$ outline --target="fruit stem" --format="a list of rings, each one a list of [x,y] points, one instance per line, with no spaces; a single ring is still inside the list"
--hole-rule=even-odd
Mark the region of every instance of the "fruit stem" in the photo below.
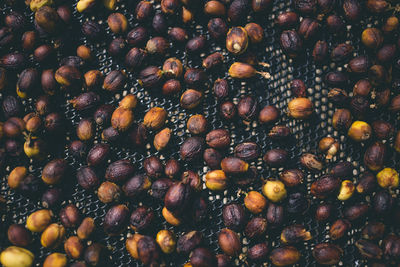
[[[256,71],[256,73],[260,75],[264,78],[267,79],[271,79],[271,77],[270,73],[266,72],[262,72]]]

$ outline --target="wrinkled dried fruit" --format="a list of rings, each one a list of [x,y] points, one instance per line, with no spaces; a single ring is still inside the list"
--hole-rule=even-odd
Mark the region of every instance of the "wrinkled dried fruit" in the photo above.
[[[180,155],[183,160],[188,161],[192,161],[198,158],[202,155],[204,149],[205,143],[205,142],[204,138],[198,137],[188,137],[181,146],[180,149]]]
[[[329,233],[332,240],[336,240],[341,238],[346,234],[349,229],[350,231],[351,226],[350,222],[345,219],[338,219],[330,226]]]
[[[239,144],[235,147],[234,152],[235,156],[243,160],[249,161],[254,160],[259,157],[260,152],[260,148],[259,147],[256,143],[252,142],[244,142],[240,144]]]
[[[232,27],[227,34],[226,41],[226,46],[227,50],[235,55],[237,55],[241,54],[245,51],[246,51],[248,44],[248,38],[247,31],[242,27]]]
[[[355,190],[355,186],[352,181],[348,180],[343,180],[340,187],[338,197],[337,195],[338,200],[343,201],[348,200],[353,194]]]
[[[372,129],[370,125],[367,123],[363,121],[357,121],[353,122],[348,131],[348,136],[352,139],[357,142],[362,142],[367,140],[371,137],[372,133]]]
[[[284,149],[271,149],[266,152],[263,158],[263,159],[267,164],[268,166],[273,167],[280,167],[286,164],[288,157],[289,156],[287,151]]]
[[[379,172],[376,176],[378,184],[383,188],[394,188],[398,187],[399,183],[399,175],[397,171],[391,168],[385,168]]]
[[[194,249],[190,256],[190,261],[192,265],[192,266],[197,267],[216,266],[217,262],[217,258],[216,258],[215,254],[208,249],[206,248],[201,247]]]
[[[271,251],[270,256],[269,256],[272,263],[276,266],[290,266],[295,264],[300,260],[301,256],[300,252],[294,247],[290,246],[286,246],[284,247],[276,248]]]
[[[220,232],[218,236],[218,242],[221,249],[224,253],[230,256],[235,256],[239,254],[241,250],[241,243],[238,234],[231,230],[227,228],[223,228]]]
[[[59,214],[60,220],[63,225],[68,228],[73,228],[77,227],[80,223],[81,221],[81,217],[80,212],[77,207],[73,204],[68,204],[68,205],[61,209],[60,213]]]
[[[26,228],[32,232],[41,232],[45,230],[50,223],[52,218],[52,212],[49,210],[43,209],[34,212],[29,215],[26,221]]]
[[[109,209],[104,217],[103,226],[106,233],[110,235],[117,235],[121,232],[123,231],[126,226],[129,219],[129,209],[124,205],[118,205],[114,206]]]
[[[32,241],[32,236],[30,232],[22,225],[17,224],[13,224],[9,226],[7,233],[8,240],[14,245],[17,246],[27,247]]]
[[[287,194],[287,192],[285,186],[282,182],[277,180],[275,181],[269,180],[263,185],[262,190],[263,193],[268,199],[269,200],[273,202],[277,202],[281,201],[286,198]]]
[[[282,232],[280,237],[281,241],[285,244],[293,244],[301,242],[310,240],[312,238],[311,233],[307,231],[303,225],[298,224],[294,224],[292,225],[284,228]]]
[[[341,181],[340,178],[335,177],[331,175],[325,175],[314,182],[312,183],[311,188],[311,194],[312,194],[318,198],[322,199],[326,198],[330,195],[336,193],[339,189],[341,185]]]
[[[383,253],[381,248],[377,245],[371,242],[372,241],[362,240],[358,240],[355,244],[355,245],[362,256],[367,258],[370,259],[381,259]]]
[[[302,52],[303,48],[303,42],[301,38],[297,32],[293,30],[287,30],[282,33],[280,37],[280,44],[282,49],[289,57],[294,58],[295,58]]]
[[[166,254],[170,254],[174,252],[175,251],[176,243],[176,238],[174,233],[168,230],[161,230],[157,233],[156,240],[156,241],[163,253],[164,252]]]
[[[10,246],[3,250],[0,255],[0,263],[5,267],[30,267],[34,264],[33,263],[35,257],[33,253],[26,249],[14,246]]]
[[[78,235],[79,239],[84,240],[88,239],[94,231],[95,230],[95,226],[94,219],[90,217],[86,217],[82,222],[78,228],[77,231],[77,237]]]
[[[206,136],[206,141],[207,145],[213,148],[220,149],[226,148],[230,145],[231,141],[230,134],[228,130],[222,129],[217,129],[209,132]]]
[[[302,183],[304,178],[304,174],[301,170],[297,169],[290,169],[283,171],[280,175],[280,180],[288,187],[293,187],[298,185]]]
[[[260,237],[264,235],[267,229],[267,220],[263,218],[259,217],[254,217],[248,222],[245,228],[244,232],[247,237],[251,239]]]
[[[245,173],[248,169],[249,168],[249,164],[242,160],[238,158],[232,157],[227,157],[229,158],[224,158],[221,162],[221,167],[224,172],[228,174],[233,174],[233,175]]]
[[[267,206],[267,202],[263,195],[260,193],[256,191],[249,191],[244,199],[244,204],[247,209],[251,212],[255,214],[261,213],[266,207]]]
[[[176,248],[178,253],[182,253],[186,254],[190,253],[190,252],[201,244],[203,240],[203,236],[201,232],[197,231],[191,231],[179,237],[177,243],[177,248]]]
[[[119,160],[110,164],[106,170],[105,177],[108,180],[114,182],[120,182],[126,180],[132,173],[133,175],[134,167],[129,160]]]
[[[370,240],[375,240],[379,239],[384,235],[385,229],[386,227],[384,223],[380,222],[368,222],[364,227],[362,231],[362,238]]]
[[[313,256],[318,263],[324,265],[333,265],[338,263],[343,253],[343,251],[340,247],[335,244],[327,243],[321,243],[316,245],[312,253]]]
[[[288,105],[289,112],[290,116],[291,116],[296,119],[305,119],[309,118],[312,114],[314,110],[313,103],[307,98],[298,97],[291,100]]]

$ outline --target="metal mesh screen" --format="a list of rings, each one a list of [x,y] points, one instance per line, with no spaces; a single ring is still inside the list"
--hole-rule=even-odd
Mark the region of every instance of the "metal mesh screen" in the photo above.
[[[147,143],[148,148],[143,150],[130,148],[124,143],[113,145],[111,161],[124,158],[130,159],[141,173],[143,160],[151,154],[159,155],[162,159],[179,158],[179,145],[189,136],[185,124],[190,115],[201,113],[205,115],[210,125],[209,129],[226,128],[231,131],[232,144],[226,154],[232,154],[235,145],[250,140],[260,145],[262,153],[273,148],[285,147],[290,151],[290,161],[287,167],[300,167],[298,159],[303,152],[315,152],[320,138],[330,135],[341,141],[340,152],[331,162],[350,161],[355,166],[354,181],[363,169],[360,162],[365,146],[349,141],[347,137],[334,130],[331,125],[331,119],[335,109],[327,97],[329,88],[324,82],[324,75],[331,70],[343,69],[343,65],[335,64],[316,66],[311,58],[309,48],[299,60],[291,60],[280,50],[279,39],[280,31],[274,21],[277,15],[292,8],[290,1],[275,0],[271,11],[261,16],[250,13],[247,21],[254,21],[263,26],[265,33],[265,40],[256,46],[249,47],[257,56],[260,61],[269,63],[271,67],[265,70],[272,74],[270,81],[259,77],[244,81],[232,80],[225,71],[236,59],[226,51],[224,43],[215,42],[207,33],[207,18],[196,17],[196,23],[188,25],[189,38],[198,35],[204,35],[207,40],[206,52],[194,56],[186,54],[181,46],[173,45],[168,54],[179,58],[185,63],[186,67],[200,67],[203,58],[213,52],[221,51],[225,58],[224,67],[209,74],[209,87],[205,89],[203,102],[198,108],[189,111],[181,108],[178,98],[162,96],[157,90],[151,91],[143,89],[137,82],[137,72],[128,72],[128,83],[122,95],[111,95],[100,91],[103,102],[116,104],[121,97],[127,93],[134,93],[139,98],[139,106],[135,113],[136,120],[142,120],[145,112],[154,106],[161,106],[168,111],[168,125],[174,134],[172,143],[166,151],[158,152]],[[293,133],[293,138],[283,143],[270,140],[267,135],[269,129],[259,125],[254,120],[249,126],[239,121],[224,122],[219,115],[219,104],[211,91],[212,83],[216,78],[228,78],[231,90],[230,97],[236,104],[242,95],[252,95],[257,97],[260,107],[267,105],[276,105],[284,112],[292,96],[288,86],[292,79],[299,78],[304,80],[308,88],[308,96],[315,105],[315,117],[306,121],[293,120],[283,113],[279,123],[289,126]],[[110,57],[106,51],[110,40],[115,37],[108,27],[106,21],[110,12],[100,9],[84,15],[74,12],[74,20],[72,26],[62,35],[68,38],[66,47],[57,51],[58,58],[69,55],[74,55],[76,47],[81,44],[86,44],[95,52],[97,60],[84,69],[98,68],[105,74],[114,69],[124,70],[123,60]],[[93,239],[106,245],[109,250],[111,266],[141,266],[131,258],[125,248],[126,234],[132,230],[127,228],[122,235],[115,237],[107,237],[101,230],[102,219],[109,207],[99,201],[95,192],[86,191],[77,184],[74,172],[62,183],[65,194],[65,203],[75,203],[83,215],[93,217],[100,229]],[[218,252],[217,235],[220,229],[224,227],[221,216],[223,204],[234,202],[243,203],[243,196],[235,185],[220,194],[206,190],[202,193],[209,201],[209,217],[203,225],[171,227],[161,217],[162,203],[149,197],[142,198],[140,202],[154,208],[158,217],[152,237],[162,228],[171,229],[178,235],[195,228],[202,231],[210,246]],[[25,162],[13,159],[8,162],[8,166],[0,181],[0,194],[5,196],[7,203],[7,211],[0,224],[0,246],[3,248],[9,245],[5,234],[10,223],[23,223],[31,212],[41,208],[38,197],[24,196],[8,188],[6,176],[16,166],[28,163],[34,175],[40,176],[43,163]],[[314,244],[329,240],[327,225],[316,222],[313,218],[315,208],[320,201],[308,195],[310,207],[304,215],[287,217],[284,226],[296,222],[304,224],[313,235],[313,239],[299,246],[303,257],[298,266],[317,266],[310,252]],[[57,99],[58,108],[68,120],[68,128],[63,142],[54,142],[51,158],[63,157],[69,161],[72,171],[85,164],[85,160],[79,160],[70,155],[66,147],[70,140],[76,140],[75,127],[82,117],[88,116],[77,112],[66,102],[74,96],[66,95]],[[336,37],[329,36],[323,29],[321,39],[326,39],[333,46],[349,39],[357,54],[365,53],[359,42],[363,27],[382,23],[380,18],[367,14],[357,27],[348,27],[346,34]],[[359,237],[360,223],[353,226],[347,237],[337,242],[344,250],[341,265],[348,266],[366,266],[365,261],[358,255],[353,244]],[[100,22],[105,31],[104,39],[100,42],[93,42],[85,38],[80,31],[80,22],[93,19]],[[123,13],[128,19],[131,28],[137,25],[132,13],[138,1],[126,1],[126,4],[118,4],[117,12]],[[281,169],[267,168],[260,157],[251,164],[256,167],[263,178],[278,177]],[[30,248],[36,256],[35,262],[39,266],[51,251],[41,247],[38,235]],[[266,240],[270,248],[279,246],[279,230],[269,230]],[[181,266],[187,258],[175,254],[165,258],[168,266]],[[396,116],[376,111],[373,116],[389,121],[398,129],[399,123]],[[305,192],[309,190],[311,182],[322,174],[307,174],[306,184],[291,190]],[[183,169],[197,170],[202,176],[208,170],[202,163],[185,164]],[[15,8],[25,13],[33,26],[33,18],[31,13],[25,6]],[[154,57],[149,60],[149,65],[161,66],[164,60]],[[10,12],[11,8],[2,3],[0,9],[0,17]],[[131,211],[141,203],[123,199]],[[23,101],[26,111],[32,111],[34,100]],[[398,155],[393,155],[389,166],[399,167]],[[261,179],[248,187],[260,191],[261,187]],[[260,265],[247,260],[237,261],[237,265]],[[255,241],[247,241],[242,233],[244,250]],[[342,202],[334,200],[335,207],[340,211],[343,207]],[[98,128],[95,142],[99,142],[102,128]],[[175,26],[177,22],[172,17],[167,23]],[[30,65],[41,68],[46,67],[30,61]],[[75,1],[65,1],[75,9]],[[327,163],[324,172],[328,170],[332,163]],[[349,201],[359,201],[358,196]],[[157,36],[150,28],[151,36]],[[150,141],[155,133],[150,133]]]

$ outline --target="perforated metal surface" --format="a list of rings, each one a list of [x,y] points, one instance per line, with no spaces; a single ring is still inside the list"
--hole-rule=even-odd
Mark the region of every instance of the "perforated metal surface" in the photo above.
[[[142,160],[153,154],[158,155],[165,159],[174,158],[179,159],[179,145],[190,135],[186,130],[185,123],[191,114],[204,113],[210,125],[210,129],[227,128],[231,131],[232,143],[227,155],[232,154],[234,146],[244,141],[252,140],[259,144],[263,153],[272,148],[283,147],[289,149],[291,160],[287,167],[299,167],[298,158],[303,152],[316,152],[319,139],[329,134],[341,141],[340,153],[332,162],[343,160],[352,162],[355,168],[354,181],[362,170],[360,163],[365,146],[351,142],[346,136],[334,130],[331,125],[331,118],[335,109],[327,98],[329,88],[324,82],[323,76],[330,70],[343,69],[343,65],[316,66],[310,56],[309,48],[301,59],[293,61],[282,53],[279,43],[280,30],[275,25],[274,20],[279,13],[292,9],[289,1],[275,0],[272,10],[265,16],[256,16],[251,13],[247,20],[260,23],[265,28],[265,41],[256,46],[249,47],[261,61],[269,63],[271,67],[265,70],[271,73],[272,77],[269,81],[258,77],[245,81],[235,81],[228,77],[226,71],[229,65],[234,61],[234,57],[226,52],[223,43],[217,43],[208,36],[206,28],[208,19],[200,17],[196,18],[196,24],[188,25],[189,37],[201,34],[206,37],[208,46],[207,51],[199,56],[188,56],[180,46],[173,45],[169,55],[181,58],[186,67],[201,67],[202,58],[213,52],[220,51],[225,55],[224,67],[209,74],[210,86],[215,79],[224,77],[229,79],[230,89],[230,97],[236,104],[241,96],[250,94],[257,97],[260,108],[267,104],[276,106],[285,111],[291,96],[288,83],[295,78],[303,78],[308,88],[308,95],[315,105],[315,117],[306,121],[299,121],[289,118],[284,112],[279,123],[291,127],[294,137],[288,142],[275,142],[267,137],[268,129],[253,122],[249,125],[237,121],[230,123],[223,121],[219,114],[219,104],[209,88],[204,88],[204,100],[200,107],[190,111],[180,108],[178,97],[165,97],[156,91],[144,90],[137,82],[137,72],[128,72],[129,82],[122,95],[131,92],[139,97],[139,107],[135,112],[136,120],[141,120],[148,109],[155,106],[161,106],[168,111],[168,125],[174,134],[173,143],[168,149],[160,153],[148,144],[146,149],[129,148],[124,142],[113,147],[111,161],[123,158],[129,158],[142,173]],[[125,70],[123,60],[112,58],[106,52],[109,41],[116,36],[108,29],[106,20],[109,13],[101,8],[93,12],[82,15],[75,12],[73,25],[64,35],[68,40],[66,47],[58,51],[58,58],[75,53],[75,48],[81,44],[86,44],[96,52],[97,61],[84,69],[98,68],[105,74],[114,69]],[[94,239],[106,245],[109,249],[111,266],[141,266],[125,251],[125,240],[128,232],[132,232],[128,227],[121,236],[107,238],[101,230],[102,220],[109,206],[100,202],[94,192],[89,192],[78,186],[73,174],[62,183],[65,190],[65,203],[75,203],[83,215],[93,217],[100,229]],[[8,188],[6,176],[16,165],[29,164],[34,175],[40,176],[43,162],[22,162],[17,159],[8,160],[8,166],[1,179],[1,193],[7,200],[7,212],[0,225],[0,246],[3,248],[9,245],[5,235],[7,227],[12,223],[23,223],[28,215],[41,207],[38,198],[24,196]],[[158,219],[152,237],[161,228],[172,229],[177,235],[195,228],[202,231],[211,248],[220,253],[217,242],[217,234],[223,226],[221,212],[224,204],[234,202],[243,203],[243,195],[238,192],[237,187],[233,185],[230,189],[220,194],[205,190],[202,194],[209,199],[209,217],[203,225],[174,227],[167,225],[162,218]],[[329,240],[326,223],[321,224],[313,220],[315,207],[320,202],[308,195],[311,205],[306,214],[287,218],[284,225],[296,222],[303,223],[312,234],[314,238],[299,247],[303,256],[299,266],[317,266],[311,254],[313,244]],[[85,165],[85,161],[72,157],[66,148],[69,140],[76,140],[74,127],[82,117],[90,115],[77,113],[66,101],[74,96],[67,95],[58,97],[58,107],[70,123],[65,138],[52,152],[51,158],[65,157],[75,171],[80,166]],[[366,14],[359,27],[348,28],[347,34],[337,37],[328,36],[325,30],[320,38],[329,41],[330,47],[349,39],[358,55],[365,52],[359,44],[362,27],[371,24],[379,24],[381,19]],[[363,224],[353,226],[347,237],[338,242],[345,252],[340,265],[349,266],[362,266],[366,264],[357,253],[352,244],[359,238],[359,229]],[[102,42],[98,43],[87,40],[81,35],[79,23],[88,20],[99,20],[106,33]],[[261,157],[252,163],[256,167],[263,178],[278,177],[281,170],[266,167]],[[123,13],[129,20],[130,29],[137,25],[132,13],[137,1],[126,1],[130,4],[118,4],[117,11]],[[131,210],[142,203],[155,208],[161,218],[161,203],[149,197],[142,198],[141,203],[123,200]],[[40,247],[39,237],[30,248],[36,256],[36,262],[39,266],[51,251]],[[331,162],[327,162],[323,172],[316,174],[307,173],[307,183],[290,191],[308,192],[311,182],[329,169]],[[279,230],[269,230],[266,241],[271,249],[279,245]],[[397,116],[377,111],[372,115],[389,121],[399,130]],[[168,266],[180,266],[186,259],[182,255],[173,255],[165,258]],[[102,101],[116,104],[121,95],[113,96],[100,91]],[[208,170],[200,162],[192,165],[185,165],[184,169],[194,169],[202,175]],[[164,60],[154,57],[149,61],[149,65],[161,66]],[[398,155],[394,155],[388,166],[399,167]],[[261,178],[245,190],[252,188],[261,191]],[[13,10],[1,3],[1,16]],[[24,102],[27,111],[32,110],[33,99]],[[247,260],[235,261],[239,265],[257,265]],[[19,7],[29,18],[33,21],[31,12],[24,7]],[[340,212],[344,204],[340,202],[332,200]],[[100,141],[101,128],[97,128],[96,142]],[[253,242],[243,239],[244,249]],[[14,88],[9,88],[2,96],[14,92]],[[174,26],[175,18],[171,17],[169,21]],[[42,39],[45,44],[50,39]],[[153,131],[148,140],[152,140]],[[32,63],[40,68],[45,67]]]

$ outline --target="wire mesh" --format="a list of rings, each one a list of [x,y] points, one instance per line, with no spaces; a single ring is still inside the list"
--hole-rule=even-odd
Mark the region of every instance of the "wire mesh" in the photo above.
[[[231,146],[224,154],[231,155],[236,144],[251,140],[260,145],[262,153],[273,148],[286,148],[290,153],[290,161],[286,167],[300,167],[298,160],[302,152],[316,152],[319,140],[323,137],[329,135],[341,140],[340,153],[332,161],[327,163],[323,172],[316,174],[308,173],[305,185],[289,190],[289,192],[308,192],[313,181],[332,166],[332,162],[349,161],[354,165],[354,182],[363,169],[360,162],[365,145],[353,143],[342,133],[335,131],[330,124],[335,107],[328,101],[327,94],[330,88],[324,81],[324,75],[331,70],[344,70],[344,65],[332,63],[328,65],[314,65],[309,47],[300,59],[292,60],[283,53],[279,44],[280,29],[274,24],[277,15],[292,8],[290,1],[275,0],[272,9],[265,15],[260,16],[250,12],[247,21],[255,21],[264,27],[265,38],[262,43],[248,48],[260,61],[269,63],[272,67],[263,69],[271,73],[272,78],[268,80],[258,77],[244,81],[231,80],[226,71],[230,64],[235,61],[235,57],[227,53],[224,42],[215,42],[207,33],[207,26],[208,19],[197,15],[195,23],[185,26],[190,37],[201,35],[207,38],[207,50],[199,55],[188,55],[182,46],[173,44],[168,56],[180,58],[186,67],[201,67],[202,59],[210,53],[220,51],[225,57],[224,66],[209,73],[209,86],[204,89],[204,98],[202,104],[194,110],[186,110],[181,107],[177,97],[165,97],[156,90],[152,91],[143,89],[137,82],[137,72],[127,71],[121,58],[112,58],[107,52],[108,43],[116,37],[107,26],[106,19],[110,12],[100,8],[88,14],[80,14],[75,11],[73,24],[60,36],[66,41],[64,48],[57,51],[57,58],[75,54],[76,47],[81,44],[86,44],[96,53],[96,60],[83,68],[83,71],[95,68],[105,74],[114,69],[125,70],[128,75],[128,84],[121,94],[111,95],[104,92],[99,92],[103,101],[115,105],[122,96],[128,93],[135,93],[139,100],[139,107],[135,112],[135,116],[139,122],[147,110],[155,106],[161,106],[169,112],[167,125],[174,134],[172,143],[166,151],[158,152],[148,143],[145,150],[126,146],[125,142],[118,143],[113,146],[110,162],[124,158],[131,160],[137,168],[139,172],[143,172],[142,163],[145,158],[154,154],[165,160],[172,158],[179,159],[179,146],[190,135],[184,126],[187,120],[192,114],[203,113],[209,122],[209,129],[225,128],[230,131],[232,140]],[[211,89],[212,82],[218,78],[227,78],[231,87],[229,98],[236,104],[242,95],[251,95],[257,98],[260,107],[273,104],[285,112],[288,103],[292,97],[288,84],[292,79],[301,78],[306,83],[308,96],[315,105],[315,117],[306,121],[293,120],[283,112],[279,122],[290,127],[293,133],[293,138],[285,142],[272,141],[267,135],[268,129],[254,121],[248,125],[240,121],[226,122],[219,115],[219,103],[214,96]],[[125,248],[125,240],[128,232],[133,232],[128,227],[120,236],[108,237],[101,231],[102,219],[110,206],[102,203],[98,199],[95,192],[86,191],[77,184],[74,173],[61,185],[65,194],[65,203],[74,203],[85,216],[93,217],[100,229],[94,240],[105,244],[109,250],[110,263],[114,266],[141,266],[138,262],[131,258]],[[222,193],[216,193],[206,190],[202,193],[209,201],[209,211],[206,223],[199,225],[184,225],[177,227],[169,226],[161,217],[162,203],[147,196],[138,201],[122,200],[132,210],[142,204],[153,207],[158,217],[156,226],[149,234],[153,236],[162,228],[171,229],[178,235],[193,229],[200,230],[211,248],[218,252],[217,233],[224,227],[221,217],[222,206],[227,203],[243,203],[243,196],[235,185]],[[43,163],[16,159],[8,159],[7,167],[0,184],[1,188],[0,193],[7,199],[7,212],[1,221],[0,246],[4,248],[9,245],[5,233],[10,223],[23,223],[31,212],[41,208],[40,200],[35,196],[25,196],[10,189],[7,184],[7,175],[16,165],[29,165],[33,175],[40,176]],[[63,139],[49,137],[48,141],[54,143],[51,158],[64,157],[74,170],[84,165],[86,161],[70,155],[67,146],[70,140],[77,140],[74,128],[82,117],[92,115],[78,112],[66,101],[73,98],[73,93],[66,93],[57,98],[57,107],[65,116],[68,126]],[[311,205],[304,214],[289,216],[281,227],[297,222],[304,224],[313,235],[313,239],[298,246],[302,254],[302,259],[298,266],[317,266],[311,254],[314,244],[329,240],[327,223],[319,223],[313,219],[315,209],[320,201],[307,195]],[[348,39],[355,48],[355,54],[365,53],[360,43],[361,30],[368,25],[380,25],[382,18],[366,14],[360,25],[348,27],[346,33],[338,36],[331,36],[323,29],[321,38],[328,41],[331,47]],[[360,224],[354,226],[345,238],[336,242],[343,248],[344,254],[340,266],[365,266],[366,262],[358,255],[353,244],[359,237]],[[94,42],[85,38],[80,31],[80,24],[88,20],[94,20],[100,23],[105,33],[101,42]],[[272,178],[277,177],[282,169],[269,168],[264,165],[261,157],[250,164],[258,169],[260,178]],[[124,14],[129,20],[130,29],[138,25],[133,16],[133,11],[137,1],[127,1],[127,3],[119,3],[116,11]],[[36,236],[35,243],[28,247],[36,255],[35,262],[38,267],[51,251],[40,246],[40,237]],[[398,129],[399,123],[396,116],[384,112],[374,111],[370,119],[380,118],[390,122]],[[279,238],[280,230],[269,230],[265,241],[271,249],[280,245]],[[186,261],[186,257],[174,254],[165,258],[167,266],[180,266]],[[201,176],[209,170],[200,163],[189,164],[185,162],[183,169],[196,170]],[[21,5],[14,8],[26,15],[32,28],[33,20],[32,12]],[[147,65],[162,66],[163,60],[152,56]],[[13,10],[2,2],[0,6],[1,17]],[[261,190],[261,179],[259,179],[245,189]],[[258,240],[248,240],[241,234],[244,246],[244,251]],[[34,100],[30,99],[23,102],[26,111],[33,110]],[[235,264],[256,266],[260,265],[248,260],[236,261]],[[388,166],[398,167],[398,156],[394,154]],[[49,66],[35,63],[31,55],[29,65],[43,69]],[[343,202],[332,200],[339,213],[343,207]],[[178,23],[176,17],[168,17],[169,27]],[[101,142],[100,134],[102,129],[98,126],[95,142]],[[150,36],[158,36],[152,29],[147,21]],[[76,1],[65,1],[74,9]],[[50,39],[42,38],[42,43],[48,43]],[[151,132],[148,141],[156,134]],[[3,92],[1,99],[8,94]],[[11,50],[20,49],[12,46]],[[265,266],[271,265],[268,261]]]

